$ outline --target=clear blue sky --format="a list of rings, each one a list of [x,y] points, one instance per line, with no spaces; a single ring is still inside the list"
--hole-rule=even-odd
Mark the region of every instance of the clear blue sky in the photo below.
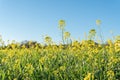
[[[114,33],[114,35],[120,35],[120,0],[0,0],[0,33],[2,36],[4,40],[15,40],[19,41],[26,40],[34,40],[42,42],[42,35],[46,35],[47,34],[52,37],[54,41],[59,42],[57,41],[61,41],[61,36],[60,31],[58,28],[58,22],[60,19],[64,19],[66,22],[66,31],[68,31],[70,32],[72,37],[76,39],[81,38],[79,39],[84,39],[84,32],[88,33],[89,30],[93,28],[94,28],[97,30],[96,22],[94,22],[98,19],[100,19],[102,21],[102,25],[101,25],[104,36],[106,39],[111,37],[110,31],[112,30]]]

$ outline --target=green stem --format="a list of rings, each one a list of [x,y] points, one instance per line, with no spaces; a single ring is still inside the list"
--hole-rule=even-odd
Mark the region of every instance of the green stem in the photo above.
[[[62,28],[62,39],[64,45],[64,30]]]
[[[101,26],[97,26],[99,27],[99,32],[102,43],[104,43],[104,41],[102,35],[102,31],[100,27]]]

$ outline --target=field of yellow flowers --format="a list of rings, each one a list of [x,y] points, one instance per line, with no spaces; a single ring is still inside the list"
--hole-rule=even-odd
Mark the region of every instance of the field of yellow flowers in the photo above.
[[[47,45],[49,46],[39,48],[38,46],[37,46],[33,48],[27,48],[23,47],[19,49],[14,47],[11,49],[7,49],[0,50],[0,80],[120,80],[120,45],[119,47],[120,40],[118,40],[114,43],[113,43],[109,40],[107,45],[103,47],[102,45],[98,44],[97,45],[94,41],[88,40],[84,41],[80,41],[82,42],[75,41],[70,45],[65,45],[67,46],[62,45],[56,46],[58,45]]]
[[[12,44],[4,48],[0,48],[0,80],[120,80],[120,39],[118,39],[113,42],[112,40],[108,40],[107,42],[108,43],[104,45],[99,43],[96,43],[93,39],[96,33],[94,29],[93,29],[90,31],[89,40],[76,41],[72,41],[69,45],[69,41],[70,33],[68,32],[64,32],[64,29],[65,23],[62,19],[59,23],[61,25],[59,26],[62,31],[62,36],[63,44],[55,45],[56,44],[52,45],[51,42],[52,42],[50,37],[49,36],[45,37],[46,46],[38,44],[32,44],[32,42],[28,42],[29,45],[32,45],[30,44],[34,45],[30,47],[25,45],[20,46],[19,44]],[[100,22],[98,19],[97,24],[101,23]],[[66,45],[65,43],[66,41]]]

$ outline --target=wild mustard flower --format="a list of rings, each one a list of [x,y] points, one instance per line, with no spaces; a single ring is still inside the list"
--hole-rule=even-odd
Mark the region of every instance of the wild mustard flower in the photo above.
[[[118,40],[120,40],[120,35],[116,36],[115,38],[116,42]]]
[[[22,45],[22,48],[25,49],[27,47],[24,45]]]
[[[93,80],[94,78],[94,76],[90,73],[88,73],[86,77],[85,76],[84,80]]]
[[[20,59],[16,59],[15,62],[16,63],[20,63]]]
[[[64,32],[64,38],[66,41],[68,45],[68,42],[70,38],[70,33],[68,32]]]
[[[45,61],[45,57],[41,57],[39,60],[39,61],[42,65]]]
[[[44,39],[47,44],[50,44],[52,42],[52,38],[50,36],[46,36],[45,39]]]
[[[120,52],[120,40],[117,40],[114,45],[115,45],[115,50],[116,52]]]
[[[62,31],[63,30],[66,24],[65,25],[65,20],[60,20],[59,23],[59,27]]]
[[[61,71],[65,71],[66,67],[65,66],[61,66],[60,69]]]
[[[66,39],[70,37],[70,33],[68,32],[64,32],[64,38]]]
[[[91,29],[89,32],[89,36],[87,37],[91,40],[94,39],[94,38],[96,34],[96,33],[95,29]]]
[[[112,70],[108,70],[110,71],[107,71],[108,80],[114,80],[114,72]]]
[[[16,78],[12,79],[15,80],[19,80]]]
[[[12,49],[15,49],[16,45],[14,44],[11,45]]]
[[[28,63],[27,65],[26,63],[25,70],[25,71],[31,75],[32,73],[33,75],[34,68],[32,64]]]
[[[96,20],[96,25],[100,26],[101,24],[101,20]]]
[[[7,63],[8,59],[6,58],[4,58],[0,61],[3,63]]]

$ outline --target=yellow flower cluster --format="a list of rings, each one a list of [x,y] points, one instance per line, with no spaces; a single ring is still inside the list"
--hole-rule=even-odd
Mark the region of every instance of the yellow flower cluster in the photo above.
[[[84,80],[94,80],[94,76],[90,73],[88,73],[86,77],[85,76]]]
[[[120,40],[117,40],[115,43],[115,48],[116,52],[120,52]]]
[[[31,75],[32,73],[33,75],[34,68],[32,64],[28,63],[27,65],[26,63],[25,70],[26,72]]]

